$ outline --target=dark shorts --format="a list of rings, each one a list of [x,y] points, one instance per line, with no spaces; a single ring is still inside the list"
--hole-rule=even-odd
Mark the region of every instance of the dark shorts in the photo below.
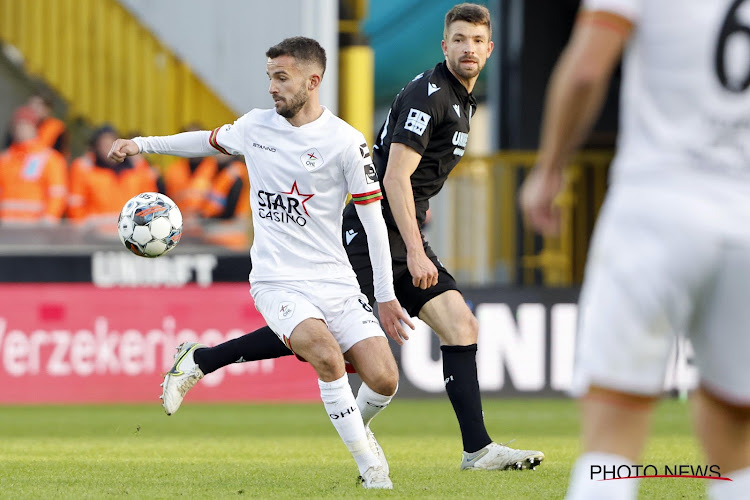
[[[397,299],[412,317],[416,317],[423,306],[431,299],[449,290],[459,290],[453,277],[444,267],[423,237],[423,243],[426,254],[438,269],[438,281],[436,285],[423,290],[413,285],[411,276],[408,270],[406,256],[406,246],[397,229],[387,225],[392,259],[394,282],[394,287]],[[367,297],[371,305],[375,303],[374,294],[373,273],[368,248],[366,233],[357,215],[354,205],[350,203],[345,208],[343,218],[343,243],[348,255],[349,260],[357,276],[361,290]]]

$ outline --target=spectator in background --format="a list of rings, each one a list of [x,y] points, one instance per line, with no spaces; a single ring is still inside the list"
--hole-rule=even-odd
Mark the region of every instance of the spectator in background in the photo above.
[[[202,205],[200,214],[204,219],[204,238],[209,242],[236,250],[246,250],[249,245],[249,219],[250,215],[249,192],[249,181],[246,164],[238,158],[220,153],[216,157],[218,164],[218,172],[214,179],[209,192]]]
[[[199,217],[201,208],[211,189],[212,183],[218,170],[218,164],[215,157],[211,156],[203,158],[180,158],[167,166],[164,175],[164,181],[167,195],[179,206],[184,218],[188,224]],[[185,127],[182,132],[198,131],[204,128],[194,123]]]
[[[34,111],[37,117],[37,135],[36,140],[41,144],[54,149],[63,154],[65,158],[69,158],[69,140],[66,126],[63,121],[52,116],[52,98],[47,94],[39,92],[34,94],[27,99],[25,106]],[[4,147],[7,148],[13,143],[12,131],[9,130],[4,140]]]
[[[133,196],[142,192],[157,192],[157,175],[145,160],[135,162],[130,159],[120,163],[109,160],[107,155],[118,134],[111,126],[105,125],[96,130],[91,137],[89,152],[72,162],[69,204],[69,217],[77,223],[85,223],[102,233],[110,233],[116,231],[117,218],[124,204]]]
[[[69,139],[66,124],[61,120],[51,115],[53,102],[51,97],[45,93],[40,92],[32,95],[27,101],[27,106],[33,109],[39,117],[39,122],[37,126],[38,139],[41,143],[58,151],[67,158],[70,156],[69,143]]]
[[[61,154],[40,142],[37,137],[37,126],[40,118],[31,107],[21,107],[16,110],[12,118],[10,147],[0,157],[0,221],[1,225],[30,224],[57,224],[64,212],[67,184],[67,165]]]

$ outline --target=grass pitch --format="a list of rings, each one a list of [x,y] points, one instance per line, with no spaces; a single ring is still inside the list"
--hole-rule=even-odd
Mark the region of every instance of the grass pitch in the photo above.
[[[487,427],[496,441],[516,440],[510,446],[543,450],[547,458],[537,471],[460,472],[461,444],[457,423],[447,398],[422,401],[398,399],[374,421],[373,428],[389,460],[394,491],[369,491],[357,486],[355,464],[327,418],[321,404],[212,405],[191,403],[189,399],[176,415],[167,418],[159,405],[0,407],[0,498],[94,498],[126,496],[132,498],[344,498],[469,498],[548,499],[563,498],[570,469],[579,450],[576,402],[568,400],[484,400]],[[691,432],[685,404],[667,400],[659,408],[644,464],[705,464]],[[704,498],[705,479],[648,479],[641,482],[641,498]]]

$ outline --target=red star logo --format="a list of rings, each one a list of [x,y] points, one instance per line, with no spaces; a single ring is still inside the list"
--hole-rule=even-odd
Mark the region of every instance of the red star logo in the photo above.
[[[301,203],[304,211],[305,211],[306,215],[310,215],[307,211],[304,203],[314,196],[314,194],[304,194],[300,193],[297,184],[295,180],[292,187],[289,192],[282,192],[285,194],[291,195],[295,194],[298,196],[303,198]]]

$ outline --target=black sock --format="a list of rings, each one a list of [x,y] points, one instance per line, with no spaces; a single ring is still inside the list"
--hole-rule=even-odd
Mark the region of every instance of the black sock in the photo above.
[[[293,354],[276,335],[270,328],[266,326],[243,336],[225,342],[214,347],[197,349],[194,353],[194,359],[204,374],[210,373],[220,368],[236,362],[244,362],[276,358]]]
[[[486,446],[492,442],[487,432],[484,422],[477,373],[476,361],[477,343],[466,346],[441,346],[444,378],[447,393],[452,404],[460,426],[463,442],[464,451],[472,453]]]

